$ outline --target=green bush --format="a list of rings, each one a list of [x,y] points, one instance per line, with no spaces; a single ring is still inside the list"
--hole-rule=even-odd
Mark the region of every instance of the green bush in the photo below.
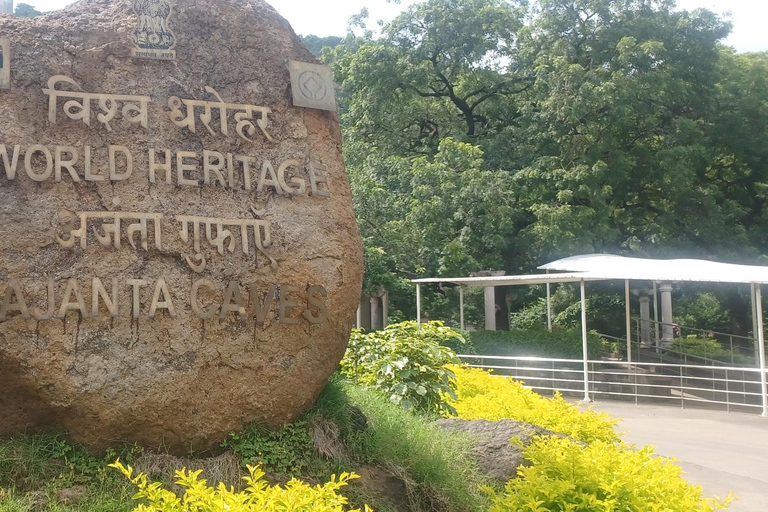
[[[464,333],[478,354],[513,356],[529,356],[582,359],[582,335],[580,329],[570,329],[566,330],[556,329],[551,332],[544,327],[525,330],[495,331],[475,331]],[[589,332],[588,337],[588,350],[590,358],[598,358],[607,348],[605,341],[593,332]]]
[[[442,394],[452,395],[451,382],[454,374],[444,366],[459,362],[454,352],[441,344],[447,340],[464,340],[458,332],[435,321],[420,325],[410,321],[392,325],[385,330],[366,333],[356,329],[352,332],[349,345],[341,366],[344,375],[360,383],[377,389],[386,394],[392,402],[408,408],[412,407],[424,412],[439,412],[447,407],[441,398]]]
[[[714,338],[702,337],[695,335],[686,335],[688,336],[676,338],[674,342],[669,348],[673,351],[716,360],[724,362],[731,362],[731,354],[730,350],[725,348]],[[733,362],[740,364],[754,364],[754,358],[734,351],[733,358]]]
[[[306,422],[299,420],[275,431],[271,431],[258,425],[252,425],[239,433],[229,433],[229,439],[220,446],[232,450],[241,462],[243,467],[261,465],[271,472],[280,473],[295,477],[300,475],[307,469],[314,454],[314,444]]]
[[[524,450],[524,457],[532,463],[529,467],[519,467],[517,478],[507,482],[504,492],[499,493],[487,488],[493,502],[489,512],[610,511],[649,511],[702,512],[725,508],[731,497],[723,501],[704,498],[701,487],[691,485],[681,477],[682,470],[669,459],[655,456],[653,447],[638,449],[610,442],[597,441],[585,446],[566,438],[544,437],[537,439]]]

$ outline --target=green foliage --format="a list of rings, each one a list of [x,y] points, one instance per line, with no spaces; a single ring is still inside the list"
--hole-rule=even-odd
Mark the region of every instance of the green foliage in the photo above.
[[[471,454],[472,439],[442,429],[434,425],[433,419],[413,410],[406,410],[388,400],[386,396],[372,389],[345,382],[333,383],[332,388],[340,389],[348,401],[360,407],[368,422],[368,428],[362,431],[351,431],[345,438],[351,452],[367,463],[378,463],[399,468],[415,485],[413,496],[417,511],[431,512],[436,508],[448,512],[479,512],[486,509],[488,499],[478,488],[483,482],[477,473],[477,463]],[[328,407],[322,404],[326,399],[321,397],[321,408]]]
[[[135,508],[133,512],[197,512],[202,511],[225,512],[343,512],[348,499],[336,493],[350,481],[359,477],[354,474],[344,473],[321,486],[312,487],[294,478],[284,486],[270,486],[264,479],[265,473],[258,467],[248,466],[248,476],[242,478],[247,486],[242,492],[238,492],[222,483],[214,487],[209,487],[205,479],[199,479],[203,470],[191,471],[183,469],[176,472],[176,484],[185,489],[183,497],[179,497],[173,492],[163,488],[160,483],[151,482],[143,472],[135,476],[132,468],[123,466],[119,460],[109,466],[119,469],[138,489],[133,499],[144,501]],[[349,512],[361,512],[357,509]],[[371,511],[366,505],[365,510]]]
[[[243,466],[254,465],[261,465],[271,472],[284,474],[294,477],[301,475],[308,469],[310,461],[314,454],[314,445],[306,421],[296,421],[273,431],[257,425],[251,425],[242,432],[229,434],[229,439],[222,443],[222,447],[232,450],[237,456]]]
[[[733,357],[733,362],[740,364],[754,364],[754,358],[741,354],[738,350],[734,350],[733,354],[714,338],[700,337],[696,335],[686,335],[688,336],[676,338],[670,349],[676,352],[692,355],[729,363]]]
[[[334,48],[342,43],[343,39],[341,37],[333,36],[321,37],[311,34],[306,36],[302,35],[299,36],[305,46],[317,57],[321,57],[324,48]]]
[[[684,296],[675,302],[674,306],[675,318],[676,323],[682,326],[700,329],[724,332],[730,332],[731,323],[731,319],[729,314],[718,297],[713,292],[703,292]]]
[[[590,410],[583,412],[557,395],[553,398],[546,398],[523,386],[521,382],[495,375],[480,369],[465,367],[453,367],[456,377],[456,398],[446,398],[455,409],[458,417],[469,420],[482,419],[494,421],[502,419],[510,419],[527,422],[569,436],[574,439],[585,442],[601,441],[614,442],[619,439],[614,430],[617,421],[604,413],[598,413]]]
[[[638,449],[611,442],[595,441],[588,445],[576,443],[568,439],[553,437],[543,437],[537,439],[524,450],[524,457],[531,462],[530,466],[521,466],[518,471],[519,478],[508,481],[502,494],[488,489],[493,501],[491,512],[602,511],[708,511],[725,508],[731,497],[723,501],[705,498],[700,487],[689,484],[681,477],[681,468],[668,458],[655,456],[653,447]]]
[[[489,331],[483,330],[464,333],[478,354],[513,356],[530,356],[564,358],[576,358],[581,359],[583,354],[581,329],[556,329],[550,332],[544,327],[539,327],[526,330],[513,329],[509,331]],[[588,351],[590,358],[599,358],[606,348],[604,341],[594,332],[589,332],[588,337]]]
[[[31,5],[24,3],[20,3],[16,5],[14,11],[14,15],[21,17],[36,17],[45,14],[37,10]]]
[[[583,0],[543,0],[531,3],[494,0],[431,0],[417,4],[381,29],[381,37],[350,35],[327,56],[342,90],[344,149],[360,226],[367,247],[383,251],[366,285],[378,286],[377,276],[402,284],[412,277],[462,275],[485,268],[527,273],[546,260],[590,251],[643,256],[689,256],[755,263],[768,251],[768,86],[768,53],[739,55],[719,44],[730,29],[729,23],[711,12],[677,10],[667,1]],[[413,315],[413,293],[401,286],[391,301],[393,310]],[[424,310],[442,319],[441,293],[427,293]],[[598,307],[592,320],[611,319],[618,304],[607,304],[607,315]],[[528,328],[531,319],[517,318]],[[562,320],[575,318],[570,310]]]
[[[392,402],[406,407],[428,412],[439,412],[447,407],[440,395],[452,393],[451,384],[453,373],[444,365],[458,362],[455,353],[440,343],[449,339],[464,341],[459,333],[439,322],[431,322],[418,325],[414,321],[391,325],[385,330],[366,333],[356,329],[352,332],[347,352],[341,364],[343,374],[365,385],[370,386],[386,394]]]
[[[125,512],[129,510],[130,488],[124,481],[106,467],[117,455],[116,450],[108,450],[102,458],[91,454],[57,434],[33,434],[0,440],[0,511],[7,512],[38,510],[45,512],[64,512],[73,509],[59,497],[64,490],[75,488],[81,490],[76,509],[91,512]],[[124,447],[119,450],[121,456],[129,460],[141,450],[135,447]],[[31,491],[38,496],[33,500],[28,496]]]

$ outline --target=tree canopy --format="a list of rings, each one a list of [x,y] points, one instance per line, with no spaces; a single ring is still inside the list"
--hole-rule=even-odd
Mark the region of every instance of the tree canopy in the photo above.
[[[413,5],[381,29],[380,35],[349,33],[342,43],[324,54],[339,80],[346,159],[367,251],[367,286],[389,285],[418,276],[463,275],[483,269],[527,271],[550,259],[586,252],[608,252],[628,255],[701,257],[738,262],[763,262],[768,246],[768,143],[768,53],[738,54],[721,44],[731,25],[708,10],[676,10],[672,0],[540,0],[530,4],[521,0],[427,0]],[[404,283],[394,303],[409,309],[412,303]]]

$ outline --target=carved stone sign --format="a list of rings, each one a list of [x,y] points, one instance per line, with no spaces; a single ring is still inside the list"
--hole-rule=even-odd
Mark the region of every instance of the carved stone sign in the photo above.
[[[68,429],[77,440],[98,449],[120,439],[179,451],[214,446],[229,432],[252,420],[278,426],[310,407],[344,353],[362,282],[362,251],[340,150],[340,133],[335,116],[294,106],[288,90],[292,72],[286,62],[314,60],[277,13],[261,0],[117,0],[89,0],[48,18],[0,20],[5,69],[12,42],[17,66],[0,98],[0,285],[0,436],[30,429]],[[169,62],[135,59],[144,51],[172,52],[178,40],[179,60]],[[319,84],[305,82],[304,94],[326,102]],[[124,37],[128,26],[136,27],[131,37]],[[167,24],[172,10],[174,30]]]
[[[319,109],[323,110],[336,111],[335,92],[332,72],[329,67],[305,62],[290,61],[291,85],[293,95],[293,102],[295,106]]]

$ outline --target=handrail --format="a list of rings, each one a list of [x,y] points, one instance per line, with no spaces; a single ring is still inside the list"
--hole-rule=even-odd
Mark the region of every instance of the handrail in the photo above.
[[[546,362],[544,363],[558,362],[578,364],[583,364],[583,360],[578,359],[547,358],[531,356],[501,356],[482,354],[457,354],[457,357],[464,359],[470,359],[475,358],[533,362]],[[627,366],[636,366],[669,367],[711,370],[714,368],[709,365],[690,365],[670,363],[631,362],[623,361],[599,360],[588,360],[588,364],[597,364]],[[738,371],[742,371],[750,373],[760,373],[760,368],[742,367],[715,367],[719,370]],[[765,371],[768,375],[768,370]]]
[[[751,367],[722,366],[600,360],[587,360],[530,356],[510,356],[483,354],[458,354],[470,366],[500,372],[522,381],[524,386],[536,391],[557,391],[567,394],[580,395],[585,389],[589,392],[584,399],[591,400],[594,396],[630,398],[638,404],[640,399],[671,401],[685,407],[686,403],[706,404],[719,407],[724,406],[730,412],[732,408],[765,409],[768,399],[768,395],[760,389],[762,369]]]

